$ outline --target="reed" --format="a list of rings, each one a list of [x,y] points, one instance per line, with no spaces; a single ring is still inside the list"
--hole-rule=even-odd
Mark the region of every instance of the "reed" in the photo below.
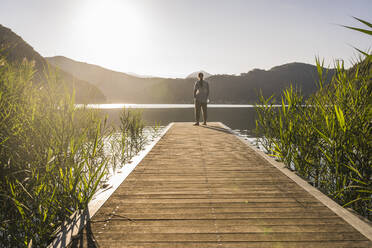
[[[46,247],[53,238],[54,233],[58,226],[65,221],[76,211],[80,209],[85,209],[102,182],[108,171],[110,163],[122,164],[141,150],[145,139],[142,134],[143,126],[141,115],[137,113],[127,112],[122,121],[119,143],[112,142],[113,146],[121,148],[117,154],[107,146],[107,141],[118,135],[118,131],[107,124],[106,119],[96,110],[75,107],[74,97],[56,73],[49,71],[45,74],[46,82],[34,82],[34,72],[33,64],[25,61],[20,64],[9,65],[4,59],[0,57],[0,203],[1,207],[0,216],[0,247]]]
[[[372,75],[372,57],[369,53],[363,52],[364,59],[360,60],[350,69],[346,70],[343,63],[336,63],[336,72],[330,85],[323,85],[326,72],[323,68],[323,63],[318,59],[316,60],[318,71],[318,84],[319,90],[307,100],[303,98],[300,91],[290,88],[283,91],[281,108],[274,108],[272,98],[266,99],[261,95],[260,100],[256,108],[258,115],[256,130],[260,137],[260,142],[268,152],[315,186],[345,207],[350,207],[372,221],[372,172],[371,153],[372,127],[371,123],[372,111],[371,105]],[[372,29],[372,25],[362,21],[366,25]]]
[[[110,146],[109,150],[112,154],[110,163],[111,167],[114,171],[119,167],[131,161],[131,159],[141,151],[142,151],[147,142],[147,138],[144,132],[145,126],[142,117],[142,111],[135,109],[129,109],[123,108],[123,109],[120,115],[120,122],[119,126],[114,128],[113,134],[108,138]]]

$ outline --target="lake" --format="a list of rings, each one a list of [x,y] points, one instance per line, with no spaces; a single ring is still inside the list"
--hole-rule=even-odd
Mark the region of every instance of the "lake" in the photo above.
[[[107,114],[110,122],[119,123],[119,119],[120,113],[124,107],[129,108],[139,109],[142,111],[144,120],[147,125],[153,125],[156,123],[162,125],[166,125],[172,122],[194,122],[194,104],[90,104],[86,106],[89,108],[101,109],[103,113]],[[208,122],[221,122],[233,129],[245,132],[247,135],[252,136],[255,126],[255,122],[257,115],[253,105],[212,104],[208,104]]]

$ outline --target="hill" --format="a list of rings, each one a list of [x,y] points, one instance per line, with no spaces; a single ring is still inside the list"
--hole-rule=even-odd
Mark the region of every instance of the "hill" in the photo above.
[[[132,76],[140,78],[153,78],[154,76],[149,75],[145,75],[139,74],[132,72],[125,72],[126,74]]]
[[[212,76],[213,75],[205,71],[201,70],[202,71],[197,71],[190,74],[185,78],[190,78],[197,79],[198,77],[198,75],[200,72],[203,73],[204,77],[204,79],[206,79]]]
[[[10,29],[5,27],[0,24],[0,55],[4,56],[9,63],[21,63],[25,58],[29,61],[34,61],[35,75],[34,80],[39,81],[45,80],[44,71],[49,67],[50,70],[57,70],[53,66],[49,66],[46,60],[37,52],[26,42],[22,38],[16,34]],[[77,103],[91,102],[104,102],[106,101],[105,97],[99,89],[93,85],[86,81],[77,78],[67,72],[62,70],[58,70],[58,74],[72,91],[73,86],[75,89],[76,99],[75,99]]]
[[[61,56],[57,56],[55,57],[49,57],[45,58],[49,63],[61,69],[70,73],[76,77],[90,82],[100,89],[107,98],[108,102],[123,102],[134,103],[146,101],[144,91],[159,80],[163,80],[160,78],[150,78],[136,77],[125,73],[113,71],[96,65],[80,62]]]
[[[192,92],[195,78],[178,79],[162,78],[139,78],[127,74],[106,69],[99,66],[76,61],[62,56],[55,57],[45,58],[48,62],[72,74],[76,77],[90,82],[99,88],[105,95],[109,102],[140,103],[193,103]],[[316,86],[317,72],[316,66],[302,63],[290,63],[274,67],[269,70],[256,69],[239,75],[213,75],[208,78],[211,90],[210,97],[212,103],[251,104],[257,102],[257,96],[260,89],[265,97],[273,95],[280,96],[283,89],[291,84],[300,89],[305,96],[307,96],[315,92],[317,88]],[[329,82],[334,72],[331,69],[327,81]]]

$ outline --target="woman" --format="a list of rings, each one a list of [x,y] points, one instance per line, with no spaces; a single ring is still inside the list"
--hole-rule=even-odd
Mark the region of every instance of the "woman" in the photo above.
[[[206,125],[207,119],[207,106],[209,94],[209,86],[208,82],[203,80],[203,73],[200,72],[198,75],[199,80],[196,83],[195,81],[194,90],[195,112],[195,117],[196,121],[194,125],[197,126],[199,125],[200,114],[201,108],[203,111],[203,121],[204,119],[203,125]]]

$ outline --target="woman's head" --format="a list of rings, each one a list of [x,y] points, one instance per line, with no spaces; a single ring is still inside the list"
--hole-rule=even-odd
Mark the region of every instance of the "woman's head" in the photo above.
[[[203,74],[201,71],[198,75],[198,78],[201,80],[203,80],[204,75]]]

